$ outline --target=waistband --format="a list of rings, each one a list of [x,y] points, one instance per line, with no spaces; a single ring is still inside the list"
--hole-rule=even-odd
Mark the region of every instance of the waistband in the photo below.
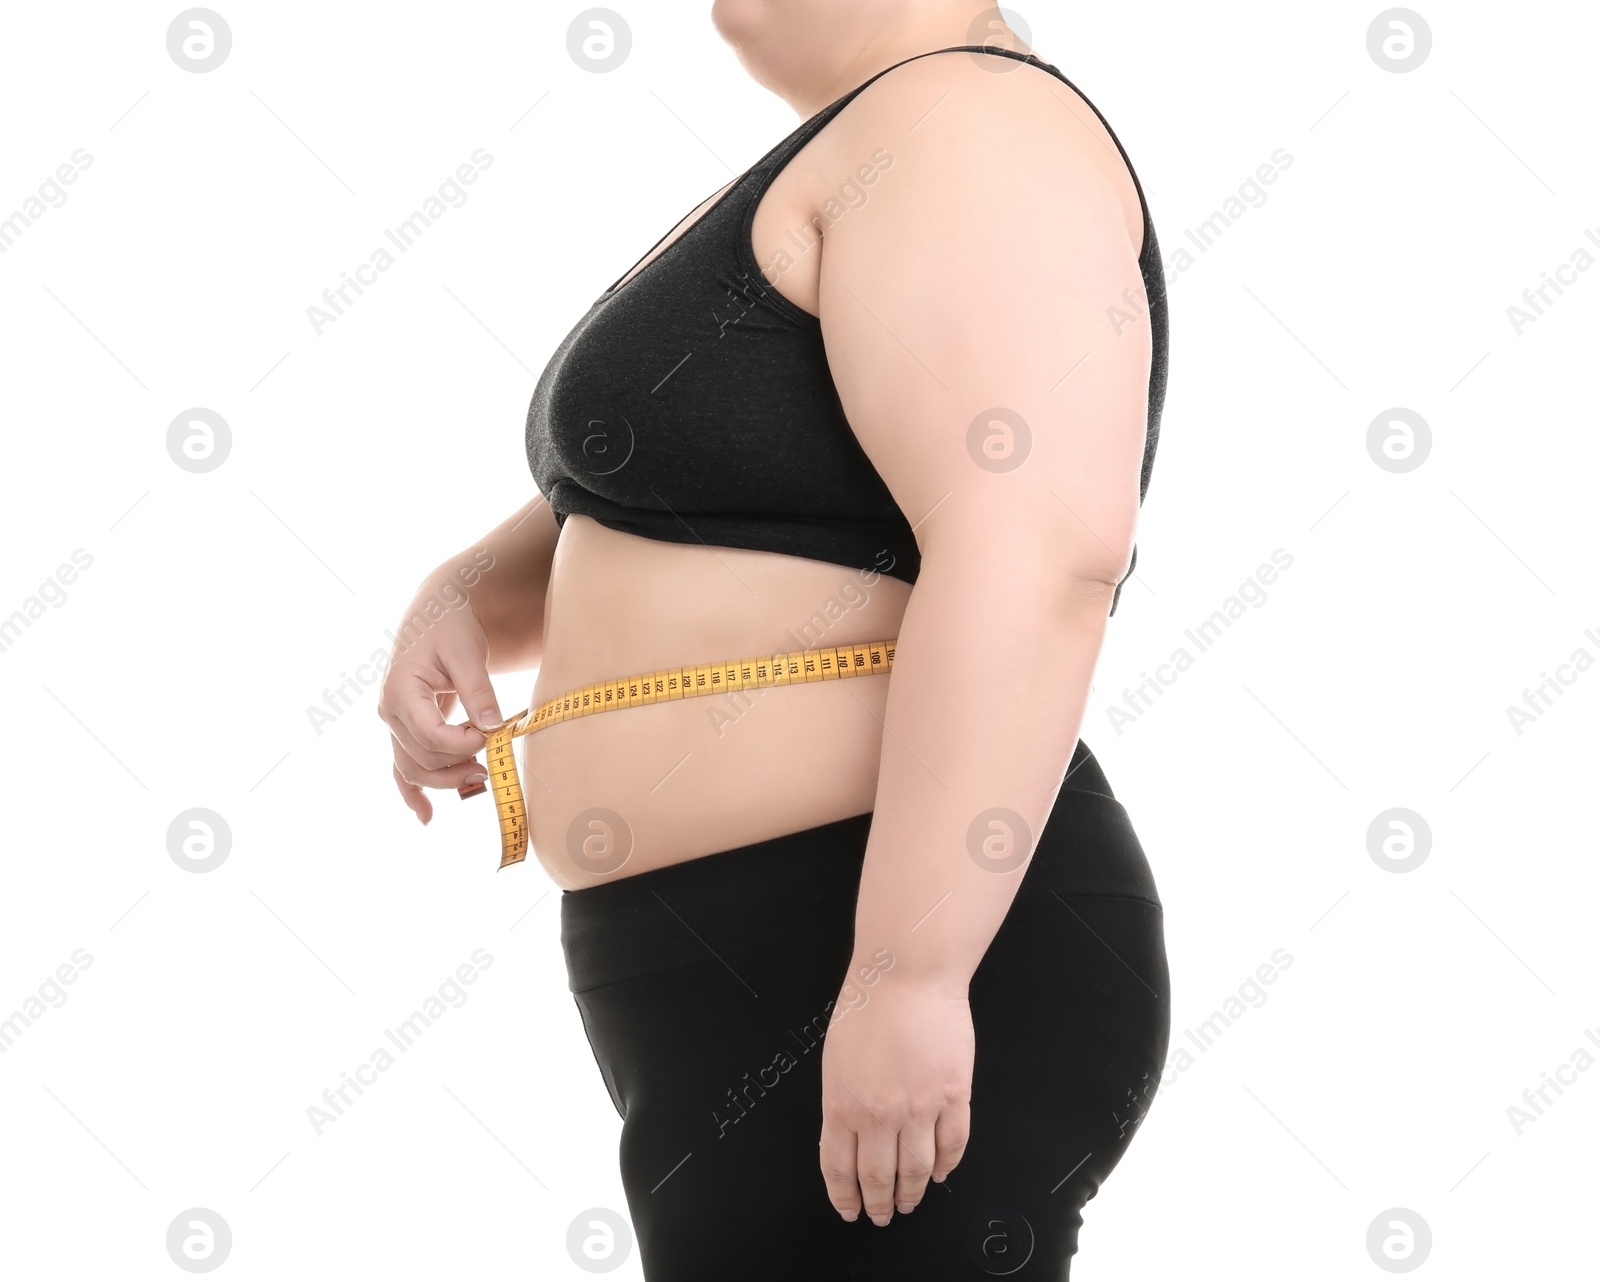
[[[757,950],[853,932],[856,900],[873,813],[866,813],[576,891],[561,893],[561,939],[572,992]],[[1018,901],[1058,894],[1132,897],[1160,906],[1153,874],[1124,806],[1113,797],[1097,762],[1081,742],[1018,890]]]

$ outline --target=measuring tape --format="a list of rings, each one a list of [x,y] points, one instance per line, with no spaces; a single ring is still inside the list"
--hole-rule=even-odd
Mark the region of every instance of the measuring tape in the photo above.
[[[766,655],[711,664],[661,670],[578,687],[517,715],[493,731],[474,725],[486,738],[488,784],[459,790],[464,798],[493,787],[501,835],[501,869],[524,860],[529,846],[526,807],[515,758],[513,740],[554,724],[598,713],[693,697],[882,674],[893,670],[896,639]]]

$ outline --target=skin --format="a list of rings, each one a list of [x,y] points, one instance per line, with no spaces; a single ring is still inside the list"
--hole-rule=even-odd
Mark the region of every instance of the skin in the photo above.
[[[1027,828],[978,832],[1029,853],[1054,804],[1078,737],[1115,585],[1129,565],[1137,518],[1151,345],[1141,274],[1142,213],[1130,175],[1089,107],[1049,73],[974,53],[921,58],[869,86],[796,157],[763,198],[752,232],[757,262],[773,263],[788,230],[821,219],[825,240],[767,278],[774,289],[820,319],[831,371],[852,429],[915,530],[923,562],[917,584],[780,554],[643,540],[572,515],[561,530],[541,498],[427,576],[419,602],[487,552],[494,560],[469,597],[391,662],[378,711],[393,732],[396,784],[422,822],[432,817],[425,788],[455,788],[481,774],[482,735],[449,719],[459,703],[486,727],[501,721],[490,674],[539,668],[530,704],[600,678],[782,649],[899,637],[894,675],[768,691],[713,718],[710,698],[644,707],[560,725],[521,740],[534,855],[559,886],[573,890],[872,810],[853,954],[824,1047],[820,1172],[831,1202],[846,1220],[908,1212],[959,1163],[968,1138],[974,1039],[967,989],[1027,870],[994,871],[971,846],[975,818],[1003,806]],[[918,52],[986,40],[1024,47],[997,22],[973,35],[982,4],[908,0],[717,0],[711,17],[751,75],[807,117],[893,63]],[[1031,436],[1023,465],[1003,472],[981,463],[1006,429],[984,425],[974,454],[969,425],[995,405],[1022,415]],[[829,224],[827,203],[879,147],[894,155],[865,200]],[[627,852],[621,867],[601,876],[577,858],[598,851]],[[618,822],[572,829],[580,811],[606,807]],[[867,1002],[851,979],[873,977]],[[1139,319],[1114,326],[1113,306]],[[655,253],[664,252],[710,198]]]

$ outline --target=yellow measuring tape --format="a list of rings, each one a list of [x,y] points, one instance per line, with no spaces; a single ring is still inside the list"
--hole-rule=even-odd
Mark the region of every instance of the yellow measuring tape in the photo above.
[[[491,730],[473,726],[486,736],[488,785],[494,792],[501,834],[501,868],[524,861],[528,847],[527,812],[514,754],[513,740],[551,725],[598,713],[686,698],[888,673],[893,668],[896,640],[880,641],[766,655],[711,664],[665,669],[578,687],[508,719],[501,727]],[[485,785],[460,791],[465,798],[484,790]]]

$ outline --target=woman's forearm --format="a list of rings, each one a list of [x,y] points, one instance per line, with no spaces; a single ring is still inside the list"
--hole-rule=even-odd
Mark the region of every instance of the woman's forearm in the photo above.
[[[419,598],[443,596],[451,606],[465,596],[489,640],[489,673],[524,671],[538,666],[541,653],[546,592],[559,528],[547,500],[538,495],[469,548],[447,559],[430,573],[418,593]]]
[[[945,546],[925,556],[899,635],[887,704],[878,789],[858,900],[852,976],[887,949],[898,979],[965,996],[967,984],[1009,909],[1074,753],[1115,585],[1076,572],[1021,528],[1002,534],[992,529],[962,539],[947,529]]]

